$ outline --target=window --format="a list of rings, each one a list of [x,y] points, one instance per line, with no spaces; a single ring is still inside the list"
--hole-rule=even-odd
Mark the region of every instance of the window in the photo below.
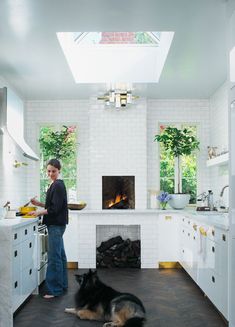
[[[160,142],[160,189],[172,194],[172,193],[176,192],[177,179],[177,167],[174,156],[169,154],[169,151],[166,151]],[[195,153],[187,156],[182,156],[181,161],[181,174],[182,192],[187,193],[191,195],[190,202],[192,204],[196,203],[197,187],[197,157]],[[168,125],[182,129],[186,127],[187,128],[192,130],[194,136],[198,135],[197,134],[197,127],[194,125],[190,125],[182,124],[178,125],[174,124],[168,124]],[[166,124],[163,126],[166,127]],[[160,131],[161,133],[161,126]]]
[[[68,199],[73,199],[74,201],[77,197],[77,165],[76,161],[77,155],[77,132],[75,126],[66,127],[68,126],[57,126],[42,126],[40,129],[39,141],[40,147],[40,198],[42,202],[44,202],[47,189],[49,183],[46,170],[46,164],[48,160],[52,158],[56,158],[60,160],[62,166],[61,173],[61,179],[63,179],[66,186]]]

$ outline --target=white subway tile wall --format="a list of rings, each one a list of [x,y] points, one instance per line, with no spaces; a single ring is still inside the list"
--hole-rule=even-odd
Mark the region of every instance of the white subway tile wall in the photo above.
[[[228,150],[228,94],[227,83],[224,83],[213,95],[210,99],[210,141],[209,145],[217,147],[217,152],[218,154],[224,151]],[[228,164],[221,166],[215,166],[207,169],[210,171],[210,187],[213,191],[214,195],[214,200],[219,199],[219,195],[222,189],[222,187],[229,184]],[[229,206],[229,188],[226,188],[223,196],[222,200],[225,206]]]
[[[227,172],[217,167],[211,168],[206,168],[207,152],[207,145],[214,145],[222,148],[227,146],[227,98],[226,85],[223,85],[210,99],[200,100],[196,99],[168,100],[164,99],[154,100],[141,99],[137,104],[123,111],[118,111],[111,109],[106,109],[93,98],[85,100],[37,101],[26,101],[25,106],[25,116],[26,138],[29,144],[35,152],[39,154],[38,138],[40,125],[52,123],[77,124],[78,131],[78,199],[86,201],[89,209],[101,209],[102,203],[102,175],[136,175],[136,209],[144,209],[147,205],[147,190],[159,190],[159,175],[158,144],[152,140],[160,123],[175,122],[190,122],[198,124],[201,150],[198,162],[198,192],[213,189],[216,197],[221,189],[227,182]],[[0,200],[4,201],[9,199],[14,206],[19,206],[29,198],[39,193],[39,163],[27,159],[20,153],[12,142],[5,140],[5,136],[0,136],[0,145],[2,150],[0,164]],[[28,167],[13,168],[14,160],[28,162]],[[9,149],[5,152],[4,147],[7,141]]]

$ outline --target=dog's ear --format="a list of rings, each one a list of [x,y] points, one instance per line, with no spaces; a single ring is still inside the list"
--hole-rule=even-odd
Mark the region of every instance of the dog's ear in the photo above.
[[[80,286],[83,280],[83,275],[75,274],[76,281],[79,283]]]

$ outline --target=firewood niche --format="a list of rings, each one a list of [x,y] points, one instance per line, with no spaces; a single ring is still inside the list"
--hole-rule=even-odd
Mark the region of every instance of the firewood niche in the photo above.
[[[102,209],[135,209],[135,176],[102,176]]]
[[[97,247],[96,256],[96,264],[97,268],[111,268],[115,267],[124,268],[140,268],[141,264],[140,259],[140,240],[136,240],[132,241],[129,238],[125,240],[120,236],[117,236],[103,242],[102,241],[99,247]]]

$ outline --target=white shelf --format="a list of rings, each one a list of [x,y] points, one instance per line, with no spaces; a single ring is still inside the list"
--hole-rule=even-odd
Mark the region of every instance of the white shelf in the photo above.
[[[207,167],[209,167],[219,165],[223,165],[228,163],[229,157],[229,153],[225,153],[225,154],[220,155],[212,159],[207,160],[207,163],[206,161]]]

